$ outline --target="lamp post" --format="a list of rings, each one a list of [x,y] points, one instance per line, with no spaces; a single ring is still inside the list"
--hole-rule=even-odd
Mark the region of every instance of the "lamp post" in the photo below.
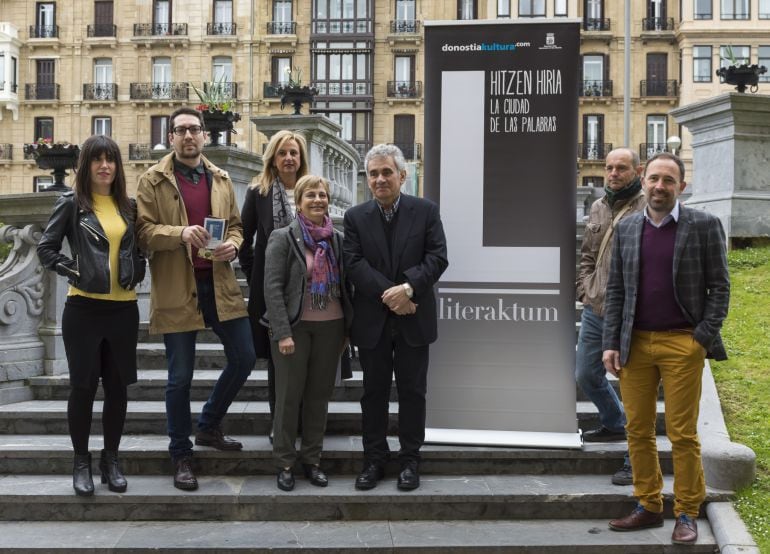
[[[674,135],[668,138],[666,143],[668,147],[672,154],[676,155],[682,143],[680,137]]]

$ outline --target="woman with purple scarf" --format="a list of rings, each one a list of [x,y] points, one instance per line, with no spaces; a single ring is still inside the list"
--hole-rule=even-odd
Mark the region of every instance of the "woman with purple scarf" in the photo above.
[[[333,228],[328,212],[330,190],[327,180],[314,175],[306,175],[298,180],[293,191],[298,217],[286,227],[274,230],[269,239],[266,252],[264,289],[266,310],[262,323],[268,327],[275,370],[276,402],[274,421],[273,455],[278,468],[277,485],[282,490],[291,491],[295,485],[292,467],[299,459],[305,475],[314,486],[328,486],[328,478],[319,466],[327,418],[328,403],[334,388],[337,365],[345,344],[352,316],[352,309],[342,263],[342,234]],[[300,452],[295,449],[300,408],[303,428]]]

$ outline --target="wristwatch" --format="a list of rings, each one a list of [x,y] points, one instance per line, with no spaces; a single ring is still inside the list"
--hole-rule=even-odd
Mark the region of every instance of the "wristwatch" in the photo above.
[[[407,282],[406,282],[402,284],[402,286],[408,298],[412,299],[414,292],[412,286]]]

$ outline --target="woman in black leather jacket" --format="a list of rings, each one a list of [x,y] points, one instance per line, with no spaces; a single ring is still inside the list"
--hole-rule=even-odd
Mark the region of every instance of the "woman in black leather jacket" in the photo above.
[[[74,451],[73,486],[77,495],[90,496],[94,490],[88,446],[94,400],[100,378],[105,392],[102,419],[104,444],[99,465],[102,483],[106,483],[111,491],[124,492],[128,484],[120,469],[117,454],[125,420],[127,404],[127,385],[137,381],[136,352],[139,318],[135,288],[145,275],[145,259],[138,250],[135,233],[136,205],[126,194],[126,182],[119,147],[111,138],[92,135],[82,146],[73,191],[63,194],[56,203],[37,250],[39,258],[44,266],[67,278],[70,285],[62,319],[62,336],[69,366],[70,392],[68,403],[68,424]],[[71,257],[61,251],[64,237],[69,241]]]

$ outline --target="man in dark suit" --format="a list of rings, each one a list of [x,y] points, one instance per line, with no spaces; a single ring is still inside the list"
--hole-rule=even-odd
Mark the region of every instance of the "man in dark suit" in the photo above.
[[[634,493],[640,503],[630,515],[610,522],[609,527],[617,532],[663,526],[663,482],[656,447],[655,427],[657,391],[661,380],[664,388],[666,432],[671,442],[674,468],[674,513],[677,517],[672,536],[674,544],[691,544],[697,540],[697,517],[706,492],[697,431],[698,414],[704,358],[727,359],[720,335],[721,326],[728,310],[730,284],[727,265],[725,235],[719,219],[709,213],[680,205],[678,197],[685,187],[683,163],[676,156],[664,152],[650,158],[644,172],[643,187],[648,203],[646,210],[623,219],[616,229],[605,306],[603,341],[603,360],[606,370],[619,377],[627,418],[626,430],[633,473]]]
[[[400,472],[397,487],[402,490],[413,490],[419,486],[418,465],[425,432],[427,375],[429,344],[437,339],[436,305],[433,287],[448,266],[445,236],[437,205],[430,201],[399,193],[406,176],[405,158],[397,146],[381,144],[371,149],[365,157],[368,184],[375,199],[349,209],[344,218],[344,258],[349,278],[355,288],[353,304],[354,312],[350,339],[358,346],[364,377],[364,391],[361,401],[365,465],[354,485],[361,490],[373,489],[384,475],[384,467],[389,457],[387,435],[391,383],[395,372],[399,403]]]

